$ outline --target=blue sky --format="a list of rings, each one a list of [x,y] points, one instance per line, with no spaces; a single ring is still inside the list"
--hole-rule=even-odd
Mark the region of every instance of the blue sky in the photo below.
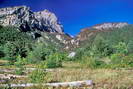
[[[44,9],[48,9],[49,11],[54,12],[59,19],[59,21],[63,24],[65,32],[69,33],[72,35],[76,35],[80,30],[80,29],[91,26],[97,24],[105,22],[127,22],[131,24],[133,24],[133,0],[0,0],[0,8],[2,7],[13,6],[26,5],[30,7],[34,11],[39,11]]]

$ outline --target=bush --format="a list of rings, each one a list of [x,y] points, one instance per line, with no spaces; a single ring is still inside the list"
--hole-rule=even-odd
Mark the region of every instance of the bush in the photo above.
[[[131,39],[127,45],[128,51],[129,53],[133,53],[133,40],[132,41]]]
[[[21,66],[19,67],[26,65],[28,63],[26,58],[21,58],[20,54],[19,56],[16,57],[16,62],[14,63],[17,67]]]
[[[15,74],[18,75],[23,75],[24,73],[25,68],[23,67],[19,67],[19,68],[15,70]]]
[[[112,54],[110,58],[111,58],[111,63],[114,64],[119,64],[121,62],[124,55],[122,54]]]
[[[31,63],[40,63],[38,62],[43,61],[47,59],[45,58],[55,52],[55,50],[48,47],[44,44],[42,43],[38,43],[38,45],[37,43],[33,49],[33,51],[29,52],[28,56],[27,57],[27,58],[30,64]]]
[[[105,65],[105,63],[104,62],[94,58],[93,57],[83,56],[80,62],[82,66],[82,67],[94,69],[95,68],[99,68]]]
[[[4,47],[0,46],[0,58],[4,57],[5,55],[4,50],[3,52],[3,48]]]
[[[47,80],[49,80],[48,74],[49,75],[51,74],[47,72],[46,71],[46,65],[44,64],[46,64],[43,60],[39,65],[38,63],[37,69],[32,71],[28,76],[28,77],[30,81],[30,82],[35,83],[40,83],[47,82]]]
[[[14,61],[16,61],[16,57],[19,55],[22,57],[26,57],[27,55],[28,49],[29,51],[29,46],[32,46],[30,45],[34,42],[33,41],[32,37],[23,32],[19,31],[20,30],[14,27],[8,26],[5,27],[1,27],[0,30],[0,45],[2,48],[2,52],[0,49],[0,53],[2,56],[3,58],[3,53],[5,54],[4,56],[6,60],[9,60],[13,62]]]
[[[113,48],[109,45],[108,41],[104,39],[105,38],[100,35],[97,35],[96,38],[95,38],[93,43],[91,47],[90,48],[90,55],[95,56],[103,57],[104,56],[108,56],[113,53]]]
[[[113,54],[111,57],[111,64],[108,65],[109,68],[124,68],[133,67],[133,55],[128,55],[126,56],[122,54]]]
[[[4,52],[6,55],[5,54],[5,59],[11,61],[16,61],[16,56],[18,55],[16,51],[16,48],[14,44],[10,42],[9,42],[5,44],[4,47]]]
[[[24,65],[27,64],[27,60],[25,58],[21,58],[20,54],[19,56],[16,57],[16,62],[14,64],[18,69],[15,70],[15,74],[20,75],[24,74],[25,69]]]
[[[47,57],[46,64],[47,68],[53,68],[62,67],[62,60],[65,58],[61,55],[63,54],[57,53],[53,53],[55,54],[51,54],[51,55]]]
[[[37,69],[35,70],[33,70],[32,73],[31,72],[29,76],[28,76],[30,80],[30,82],[35,83],[41,83],[45,81],[45,76],[46,78],[47,72],[45,70]]]
[[[128,53],[128,49],[127,45],[123,42],[119,42],[118,45],[117,45],[113,48],[115,48],[115,53],[123,54],[127,54]]]
[[[80,48],[76,50],[76,56],[75,54],[74,59],[73,57],[70,61],[72,60],[73,61],[81,60],[82,56],[84,55],[85,51],[83,48]]]
[[[124,57],[122,61],[122,63],[126,65],[126,66],[133,67],[133,54],[131,54],[129,55]]]

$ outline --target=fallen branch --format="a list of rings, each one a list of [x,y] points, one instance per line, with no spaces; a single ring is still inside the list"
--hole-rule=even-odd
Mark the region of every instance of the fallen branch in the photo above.
[[[92,80],[88,80],[84,81],[77,81],[71,82],[57,83],[53,83],[39,84],[28,83],[26,84],[9,84],[11,85],[7,84],[1,84],[0,86],[3,87],[8,87],[6,86],[15,87],[29,87],[41,85],[43,86],[56,87],[77,87],[88,86],[92,86],[93,84]]]
[[[7,74],[0,74],[0,79],[6,79],[19,78],[24,78],[28,76],[25,76],[19,75]]]

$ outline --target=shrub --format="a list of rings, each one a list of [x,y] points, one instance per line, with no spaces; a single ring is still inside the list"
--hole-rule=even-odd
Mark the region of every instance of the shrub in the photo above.
[[[110,58],[111,58],[111,63],[114,64],[118,64],[122,61],[122,57],[125,55],[121,54],[117,54],[119,53],[115,54],[112,54]]]
[[[4,52],[6,55],[5,54],[5,59],[11,61],[15,61],[16,59],[17,54],[18,55],[16,51],[16,48],[14,44],[10,42],[9,42],[5,44],[4,47]]]
[[[133,67],[133,56],[132,55],[128,55],[126,56],[122,54],[113,54],[111,57],[111,64],[107,65],[111,68],[124,68]]]
[[[123,54],[127,54],[128,53],[128,49],[127,45],[123,42],[119,42],[118,45],[115,46],[114,49],[115,47],[115,52],[118,53]]]
[[[27,64],[27,60],[25,58],[21,58],[20,54],[19,56],[16,57],[16,62],[14,64],[18,69],[15,70],[15,74],[20,75],[24,74],[25,69],[24,65]]]
[[[48,79],[49,81],[49,76],[47,76],[51,74],[46,71],[46,66],[44,61],[42,61],[39,65],[38,63],[37,69],[32,71],[28,76],[28,77],[30,81],[30,82],[35,83],[40,83],[47,82]]]
[[[33,69],[32,74],[31,72],[29,76],[28,76],[30,80],[30,82],[35,83],[40,83],[45,81],[45,77],[47,74],[48,73],[44,70],[38,69],[34,70]]]
[[[36,45],[33,50],[34,51],[29,52],[29,53],[27,57],[27,58],[30,63],[40,63],[38,62],[42,61],[46,60],[46,57],[50,55],[56,51],[53,49],[51,49],[44,44],[43,43],[40,43],[36,44]]]
[[[133,40],[130,40],[128,44],[127,43],[128,52],[131,53],[133,52]]]
[[[26,58],[21,58],[20,54],[19,56],[16,57],[16,62],[14,63],[17,67],[21,66],[19,67],[26,65],[28,63]]]
[[[68,58],[71,60],[69,61],[74,61],[81,60],[82,56],[84,55],[85,51],[83,48],[80,48],[76,50],[76,55],[72,58]]]
[[[133,54],[126,56],[123,57],[122,64],[124,64],[126,68],[127,67],[133,67]]]
[[[129,67],[133,67],[133,55],[131,54],[132,55],[128,55],[123,57],[121,62],[120,62],[122,66],[122,67],[126,68]]]
[[[93,68],[91,69],[98,68],[99,68],[103,66],[104,65],[106,64],[104,62],[94,58],[93,57],[83,56],[80,62],[82,66],[82,67],[89,68]]]
[[[5,55],[4,50],[3,52],[3,48],[4,47],[0,46],[0,58],[4,57]]]
[[[51,68],[62,67],[62,60],[65,58],[61,55],[63,54],[57,53],[53,53],[55,54],[51,54],[51,55],[47,57],[46,64],[47,68]]]
[[[0,46],[1,46],[3,50],[1,51],[0,49],[0,52],[2,53],[2,57],[4,52],[5,56],[4,54],[5,59],[12,61],[16,61],[16,57],[19,55],[22,57],[26,57],[27,55],[28,49],[29,51],[29,45],[30,47],[33,42],[31,36],[30,36],[23,32],[19,31],[20,30],[14,27],[8,26],[4,27],[1,27],[0,30]]]
[[[25,68],[23,67],[19,67],[19,68],[15,70],[15,74],[18,75],[23,75],[24,73]]]

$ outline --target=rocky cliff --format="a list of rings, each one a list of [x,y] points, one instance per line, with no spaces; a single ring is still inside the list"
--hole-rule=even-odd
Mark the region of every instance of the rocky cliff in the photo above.
[[[94,28],[98,30],[105,30],[116,29],[114,28],[118,29],[116,28],[121,28],[128,25],[128,23],[122,22],[124,23],[120,22],[118,23],[108,23],[98,24],[92,27],[93,28]]]
[[[19,7],[15,7],[1,8],[0,11],[0,24],[5,26],[10,25],[17,26],[15,27],[20,27],[22,31],[29,31],[34,29],[35,30],[45,31],[50,32],[63,33],[63,29],[61,24],[59,23],[57,18],[54,13],[52,13],[47,10],[42,11],[38,12],[35,12],[31,11],[29,7],[23,6],[17,6]]]

